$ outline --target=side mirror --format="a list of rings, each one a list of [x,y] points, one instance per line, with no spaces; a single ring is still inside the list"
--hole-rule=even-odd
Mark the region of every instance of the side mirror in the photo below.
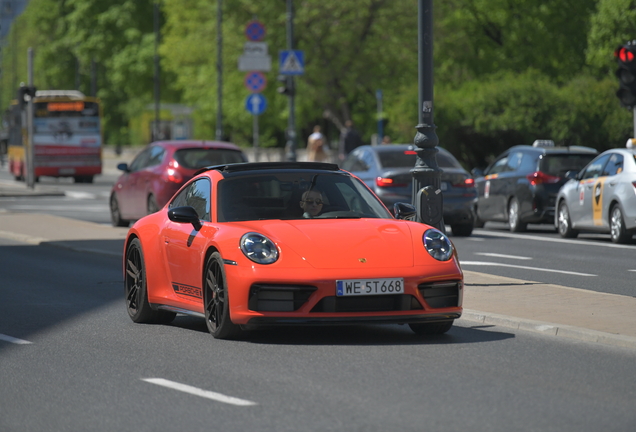
[[[129,172],[129,168],[127,163],[120,163],[117,165],[117,169],[124,172]]]
[[[412,204],[402,202],[394,203],[394,212],[396,219],[415,220],[416,214],[416,209]]]
[[[199,231],[202,227],[199,217],[196,211],[193,207],[189,206],[185,206],[181,207],[178,207],[168,210],[168,218],[172,221],[178,223],[188,223],[192,224],[195,230]]]
[[[483,169],[479,168],[473,168],[471,171],[471,175],[475,178],[479,177],[483,177],[484,173]]]

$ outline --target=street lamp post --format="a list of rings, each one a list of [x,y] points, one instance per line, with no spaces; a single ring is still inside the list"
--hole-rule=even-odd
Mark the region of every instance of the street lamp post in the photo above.
[[[288,94],[289,117],[288,121],[286,149],[286,160],[294,162],[297,160],[297,140],[295,120],[295,88],[294,77],[290,75],[286,77],[287,86],[290,90]],[[291,51],[293,48],[293,7],[292,0],[286,0],[287,8],[287,24],[286,28],[287,32],[287,49]]]
[[[153,10],[155,39],[154,50],[154,77],[155,121],[155,126],[153,129],[154,136],[153,141],[159,140],[160,130],[160,69],[159,52],[158,52],[160,41],[160,16],[159,3],[154,1],[154,12]]]
[[[222,48],[223,44],[222,37],[222,0],[218,0],[217,7],[217,109],[216,132],[215,137],[217,141],[221,141],[223,138],[223,130],[222,123],[223,119],[222,104],[222,74],[223,70],[222,59]]]
[[[419,112],[417,130],[414,140],[417,150],[416,166],[411,170],[413,178],[413,186],[412,199],[417,211],[417,221],[431,225],[445,233],[443,218],[443,199],[441,189],[441,171],[436,160],[438,137],[435,131],[433,103],[433,11],[432,0],[418,0],[418,82],[419,86],[418,107]]]

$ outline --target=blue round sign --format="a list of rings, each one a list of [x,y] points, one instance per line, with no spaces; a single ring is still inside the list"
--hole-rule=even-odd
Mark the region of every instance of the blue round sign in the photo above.
[[[258,93],[254,93],[249,95],[246,99],[245,104],[246,110],[250,113],[254,115],[258,115],[262,114],[265,110],[267,106],[267,102],[264,96]]]
[[[265,26],[261,22],[256,20],[251,20],[247,25],[245,31],[246,37],[247,35],[248,40],[253,41],[262,41],[265,36]]]
[[[262,92],[265,88],[267,83],[267,79],[263,73],[259,71],[248,72],[244,81],[245,86],[250,92],[254,93],[258,93]]]

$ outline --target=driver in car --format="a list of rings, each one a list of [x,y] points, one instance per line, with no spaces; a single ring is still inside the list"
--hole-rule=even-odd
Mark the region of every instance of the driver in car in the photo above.
[[[303,193],[302,198],[301,196],[300,206],[303,210],[303,218],[312,218],[320,214],[322,210],[323,205],[323,201],[322,194],[319,190],[312,189]]]

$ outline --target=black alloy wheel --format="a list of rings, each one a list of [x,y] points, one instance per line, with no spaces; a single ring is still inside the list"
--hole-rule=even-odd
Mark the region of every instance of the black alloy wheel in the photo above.
[[[217,251],[211,254],[206,263],[204,273],[204,293],[205,315],[206,323],[209,331],[215,339],[235,339],[241,335],[241,327],[231,322],[229,310],[229,300],[227,282],[225,275],[223,259]]]
[[[443,334],[449,331],[453,324],[454,320],[450,320],[448,321],[428,323],[410,323],[409,326],[413,332],[419,335],[430,335]]]
[[[576,238],[578,234],[578,230],[574,230],[572,227],[567,204],[564,201],[559,204],[558,213],[558,231],[561,237],[566,238]]]
[[[129,221],[122,219],[121,215],[118,201],[115,194],[113,193],[110,198],[110,206],[111,222],[114,227],[129,227]]]
[[[520,217],[520,205],[518,199],[514,196],[509,203],[508,212],[508,218],[509,228],[511,232],[523,232],[526,230],[527,224],[521,222]]]
[[[632,233],[626,230],[621,208],[617,203],[612,208],[610,214],[610,229],[611,241],[615,243],[621,244],[630,243],[632,238]]]
[[[128,247],[126,251],[125,266],[125,296],[127,311],[133,322],[138,323],[169,323],[175,318],[176,314],[171,312],[153,310],[148,302],[146,274],[145,264],[141,244],[139,239],[133,239]]]

